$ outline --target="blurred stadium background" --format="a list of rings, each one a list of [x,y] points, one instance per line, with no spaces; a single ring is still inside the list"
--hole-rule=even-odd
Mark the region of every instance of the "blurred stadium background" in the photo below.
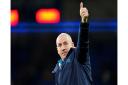
[[[79,8],[80,0],[11,0],[11,85],[54,85],[53,77],[51,73],[59,57],[56,50],[56,38],[60,32],[65,32],[69,33],[72,37],[76,46],[79,26],[80,20],[79,12]],[[115,0],[83,0],[84,4],[88,9],[90,14],[90,27],[89,32],[90,32],[89,36],[90,42],[90,51],[92,70],[92,74],[94,85],[117,85],[117,1]]]

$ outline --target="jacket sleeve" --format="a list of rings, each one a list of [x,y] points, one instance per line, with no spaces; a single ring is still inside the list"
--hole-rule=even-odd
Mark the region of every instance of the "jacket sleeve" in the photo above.
[[[89,63],[89,59],[90,61],[89,56],[89,43],[88,36],[88,32],[89,28],[88,30],[89,26],[89,23],[82,23],[81,22],[78,36],[77,49],[77,58],[80,64],[84,64]]]

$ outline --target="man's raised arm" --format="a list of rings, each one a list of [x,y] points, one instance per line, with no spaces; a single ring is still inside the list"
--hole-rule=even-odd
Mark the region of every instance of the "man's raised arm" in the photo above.
[[[77,45],[78,51],[77,49],[78,53],[78,61],[82,64],[89,63],[87,62],[89,58],[89,47],[88,43],[89,45],[88,36],[88,32],[89,28],[88,30],[89,24],[87,23],[88,19],[88,15],[89,16],[87,8],[83,7],[83,3],[81,1],[80,6],[80,11],[81,21],[80,28],[78,36],[78,40]]]

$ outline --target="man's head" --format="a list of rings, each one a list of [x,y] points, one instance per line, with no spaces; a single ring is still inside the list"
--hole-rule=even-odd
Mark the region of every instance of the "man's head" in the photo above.
[[[70,35],[66,33],[62,33],[57,37],[56,41],[57,49],[58,53],[63,61],[66,57],[70,49],[70,48],[74,48],[74,43],[73,43]]]

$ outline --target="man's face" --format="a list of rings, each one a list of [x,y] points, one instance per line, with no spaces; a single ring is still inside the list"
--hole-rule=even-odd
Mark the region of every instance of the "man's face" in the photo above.
[[[70,48],[74,47],[74,45],[72,41],[70,36],[62,35],[64,36],[60,36],[57,38],[57,42],[56,40],[58,54],[59,54],[62,60],[65,59],[70,49]]]

